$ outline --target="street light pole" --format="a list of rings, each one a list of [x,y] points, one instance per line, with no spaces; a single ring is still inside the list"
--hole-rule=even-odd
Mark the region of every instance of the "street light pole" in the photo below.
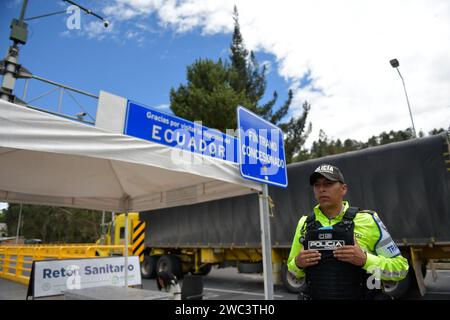
[[[17,227],[16,238],[16,244],[18,244],[19,243],[20,229],[22,222],[22,203],[20,203],[19,215]]]
[[[411,110],[409,100],[407,93],[405,84],[404,79],[401,74],[398,68],[399,67],[399,63],[397,59],[391,59],[390,62],[391,66],[397,70],[400,77],[401,78],[405,94],[408,107],[411,120],[412,124],[412,128],[413,132],[415,138],[417,138],[417,135],[415,127]]]

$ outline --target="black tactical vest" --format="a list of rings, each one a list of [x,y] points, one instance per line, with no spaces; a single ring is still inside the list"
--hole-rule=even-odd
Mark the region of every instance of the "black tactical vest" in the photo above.
[[[305,238],[300,239],[305,249],[314,250],[318,250],[321,254],[321,259],[317,265],[305,268],[306,280],[306,292],[303,293],[311,299],[365,299],[369,290],[366,283],[369,275],[362,268],[349,263],[340,261],[333,256],[333,251],[340,246],[354,244],[354,224],[353,220],[359,210],[359,208],[349,207],[340,222],[330,227],[323,227],[319,221],[316,221],[314,213],[310,214],[306,221],[306,233]]]

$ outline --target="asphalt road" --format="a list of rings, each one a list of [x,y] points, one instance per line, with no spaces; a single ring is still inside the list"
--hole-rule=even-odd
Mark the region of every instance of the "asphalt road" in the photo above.
[[[239,274],[236,268],[215,269],[213,268],[210,274],[204,278],[204,299],[225,300],[253,300],[264,299],[264,287],[263,276],[259,274]],[[427,294],[423,297],[415,297],[409,299],[442,300],[450,300],[450,270],[438,270],[436,282],[434,281],[430,270],[425,278],[425,282],[427,289]],[[274,296],[275,300],[296,300],[298,295],[287,292],[285,288],[281,285],[275,285],[274,292]],[[144,288],[157,289],[155,280],[148,280],[144,279]]]
[[[217,269],[213,268],[210,274],[204,278],[204,299],[219,300],[260,300],[264,299],[264,289],[263,276],[259,274],[239,274],[235,268]],[[427,288],[427,294],[417,299],[436,300],[450,300],[450,270],[437,270],[437,278],[434,283],[431,271],[428,271],[425,281]],[[0,300],[21,300],[25,299],[27,287],[23,285],[0,278]],[[274,289],[274,298],[277,300],[297,300],[296,294],[289,293],[280,285],[276,285]],[[156,280],[152,279],[148,280],[144,278],[143,283],[144,289],[157,290]],[[64,299],[61,297],[53,297],[47,299]]]
[[[263,276],[260,274],[239,274],[236,268],[231,268],[219,269],[213,268],[209,275],[204,277],[204,299],[223,300],[259,300],[264,299],[264,287]],[[278,300],[296,300],[297,296],[286,291],[282,285],[276,285],[274,289],[274,298]],[[149,279],[143,279],[144,289],[157,289],[155,280]]]

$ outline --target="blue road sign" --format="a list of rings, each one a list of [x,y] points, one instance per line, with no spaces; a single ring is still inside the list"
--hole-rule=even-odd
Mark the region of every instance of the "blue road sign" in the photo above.
[[[124,134],[132,136],[157,143],[216,158],[237,163],[237,140],[234,136],[227,135],[217,130],[208,128],[199,124],[143,106],[128,100],[126,117],[125,119]]]
[[[281,129],[248,110],[240,106],[237,109],[238,129],[239,133],[238,144],[238,151],[241,175],[245,178],[263,183],[286,188],[288,183],[283,142],[283,134]]]

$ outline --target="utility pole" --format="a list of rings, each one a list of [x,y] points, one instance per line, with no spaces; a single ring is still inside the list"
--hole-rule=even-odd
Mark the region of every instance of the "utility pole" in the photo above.
[[[46,14],[26,19],[25,20],[25,15],[28,3],[28,0],[23,0],[22,6],[19,19],[13,19],[10,26],[11,30],[10,37],[9,39],[13,41],[4,60],[0,61],[0,74],[3,74],[3,78],[0,89],[0,99],[19,104],[26,105],[26,103],[15,96],[14,93],[16,79],[21,78],[32,78],[33,76],[30,72],[19,64],[19,44],[22,45],[26,44],[28,32],[26,20],[32,20],[66,12],[67,11],[61,11],[54,13]],[[76,6],[87,14],[92,15],[103,21],[105,29],[109,25],[108,21],[88,8],[83,7],[71,0],[62,0]]]
[[[19,76],[20,71],[24,71],[18,62],[19,52],[19,44],[23,45],[26,43],[28,34],[27,25],[24,21],[25,14],[28,2],[28,0],[23,0],[21,11],[19,19],[13,19],[10,26],[11,29],[10,38],[13,42],[9,49],[5,59],[0,64],[0,73],[4,74],[0,91],[0,99],[2,99],[11,102],[20,102],[13,94],[16,80]]]
[[[16,240],[16,244],[18,244],[20,234],[20,230],[22,222],[22,209],[23,207],[21,202],[20,204],[19,215],[17,227]]]
[[[105,210],[103,210],[102,213],[101,230],[101,235],[100,239],[101,245],[105,245],[105,235],[106,237],[105,230]]]

